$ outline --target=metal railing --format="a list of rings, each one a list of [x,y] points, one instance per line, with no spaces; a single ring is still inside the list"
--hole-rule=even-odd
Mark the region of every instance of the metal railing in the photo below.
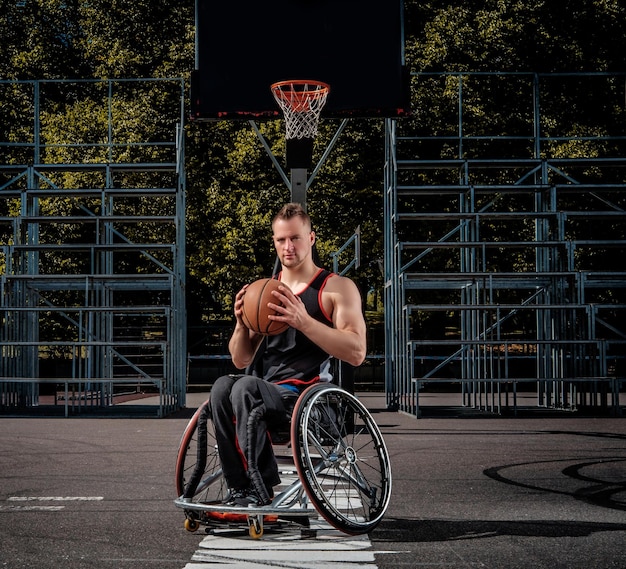
[[[0,81],[0,99],[11,120],[0,144],[0,413],[45,413],[60,405],[64,413],[128,413],[128,407],[115,407],[121,394],[128,398],[129,389],[154,395],[157,404],[143,406],[139,413],[164,416],[184,406],[186,390],[186,319],[184,297],[185,217],[185,179],[183,134],[184,108],[184,81],[171,79]]]
[[[624,91],[625,74],[425,73],[412,77],[417,101],[436,101],[437,114],[416,108],[413,118],[386,121],[385,212],[385,271],[386,388],[388,405],[420,417],[420,390],[446,383],[459,383],[461,391],[460,404],[501,413],[504,406],[517,413],[517,400],[501,387],[535,384],[537,408],[571,409],[590,408],[597,412],[621,414],[620,392],[625,373],[626,272],[621,261],[626,253],[626,173]]]

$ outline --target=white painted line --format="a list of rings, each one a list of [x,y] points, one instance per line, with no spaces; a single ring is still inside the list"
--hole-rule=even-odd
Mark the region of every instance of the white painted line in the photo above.
[[[205,537],[200,544],[200,548],[212,550],[232,550],[241,552],[247,550],[252,550],[256,552],[260,550],[280,550],[305,552],[303,551],[336,550],[351,551],[370,548],[371,544],[367,536],[345,536],[345,540],[338,536],[323,536],[321,530],[315,539],[302,539],[299,532],[295,532],[289,534],[274,536],[269,532],[262,538],[258,540],[247,538],[239,539],[226,536],[214,535]]]
[[[42,502],[47,501],[101,501],[105,498],[97,496],[68,496],[64,497],[60,496],[43,496],[39,497],[35,496],[14,496],[7,498],[7,501],[17,502],[38,501]]]
[[[289,567],[322,567],[327,564],[348,563],[370,564],[376,560],[372,551],[356,551],[334,550],[330,548],[326,550],[307,550],[306,559],[302,559],[302,553],[295,549],[289,551],[265,550],[249,551],[245,552],[228,550],[211,551],[197,550],[193,556],[192,561],[202,561],[208,563],[216,563],[222,561],[227,561],[240,563],[254,561],[260,566],[264,564],[271,565],[281,561],[281,564],[290,563]]]
[[[283,561],[264,563],[252,559],[248,561],[237,561],[233,562],[225,561],[211,561],[210,564],[199,562],[193,562],[186,565],[184,569],[207,569],[215,567],[221,569],[274,569],[278,567],[293,569],[336,569],[340,567],[343,569],[376,569],[376,566],[368,563],[365,564],[354,561],[342,562],[308,562],[291,559]]]
[[[64,509],[66,505],[44,505],[43,502],[82,502],[101,501],[105,498],[97,496],[12,496],[5,499],[10,505],[0,505],[0,511],[58,511]],[[27,503],[27,505],[21,505],[21,503]]]
[[[252,539],[243,532],[237,537],[227,530],[219,530],[203,539],[191,560],[183,569],[206,569],[219,566],[220,569],[265,569],[279,567],[288,567],[292,569],[337,569],[338,565],[351,569],[377,569],[374,552],[370,549],[371,543],[367,535],[349,536],[333,528],[323,520],[318,520],[311,523],[311,528],[316,530],[316,537],[311,539],[303,539],[298,529],[294,528],[293,532],[287,531],[274,533],[269,531],[259,540]]]
[[[56,511],[61,510],[65,508],[65,506],[49,506],[41,505],[23,506],[19,505],[11,506],[4,506],[0,505],[0,511]]]

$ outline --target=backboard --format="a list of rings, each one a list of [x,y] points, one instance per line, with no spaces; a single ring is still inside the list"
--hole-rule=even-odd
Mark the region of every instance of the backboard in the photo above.
[[[309,79],[328,83],[331,91],[321,116],[333,117],[368,116],[400,116],[408,112],[408,77],[404,68],[403,0],[196,0],[196,63],[191,82],[191,115],[194,120],[231,120],[257,118],[277,118],[281,115],[270,89],[272,82],[294,79]]]

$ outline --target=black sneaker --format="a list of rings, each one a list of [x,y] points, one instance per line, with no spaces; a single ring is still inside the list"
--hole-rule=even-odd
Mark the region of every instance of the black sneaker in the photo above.
[[[239,505],[238,502],[245,499],[248,494],[249,490],[248,488],[238,489],[230,488],[227,496],[223,502],[224,505],[230,506],[234,506]]]
[[[250,506],[255,507],[264,505],[264,503],[254,490],[250,488],[243,489],[229,489],[229,495],[225,501],[224,504],[228,506],[233,506],[246,507]]]
[[[231,506],[255,507],[264,506],[271,503],[271,500],[264,502],[261,498],[252,488],[246,488],[243,490],[232,490],[226,505]]]

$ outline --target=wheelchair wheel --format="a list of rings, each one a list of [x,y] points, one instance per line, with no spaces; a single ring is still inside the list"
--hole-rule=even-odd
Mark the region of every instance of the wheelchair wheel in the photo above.
[[[389,504],[392,482],[389,458],[380,430],[364,405],[355,397],[339,387],[318,383],[304,391],[296,403],[292,420],[291,432],[294,460],[299,477],[310,500],[323,518],[335,528],[349,534],[367,533],[376,527],[381,520]]]
[[[212,422],[209,418],[209,408],[208,401],[201,405],[191,418],[182,436],[176,460],[175,481],[177,495],[192,503],[207,503],[220,502],[225,498],[227,491],[224,478],[222,474]]]

